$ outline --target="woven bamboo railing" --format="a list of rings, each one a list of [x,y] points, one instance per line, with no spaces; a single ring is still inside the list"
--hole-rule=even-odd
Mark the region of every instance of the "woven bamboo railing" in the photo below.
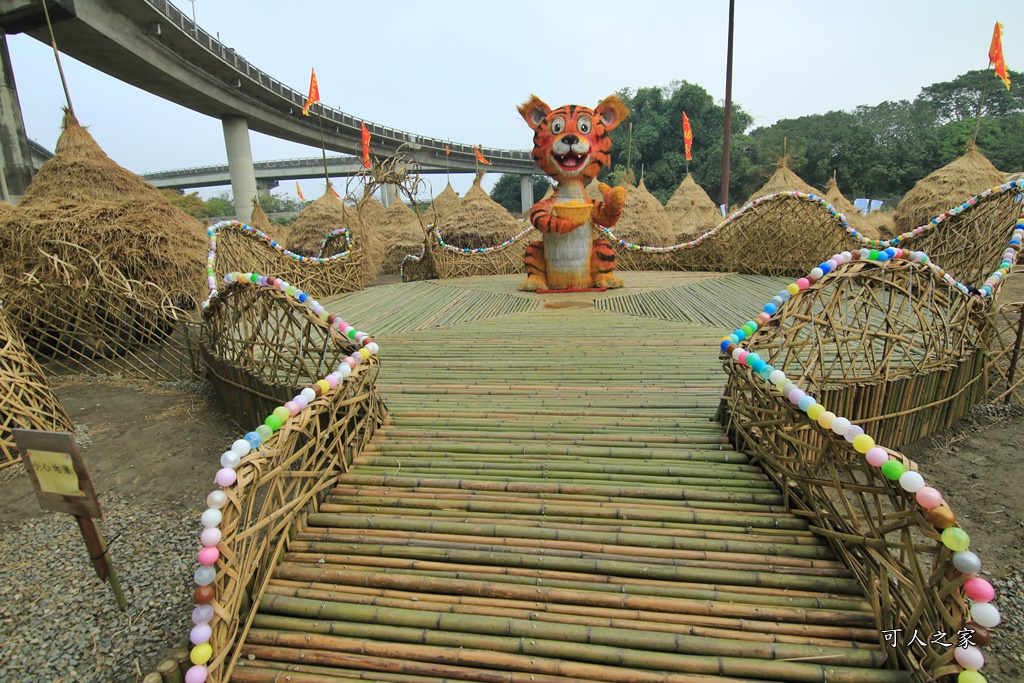
[[[986,329],[985,302],[950,286],[926,263],[898,262],[847,262],[783,303],[767,325],[761,326],[741,345],[784,375],[829,412],[846,418],[883,445],[905,443],[950,425],[985,396],[986,377],[983,354]],[[855,575],[874,605],[882,632],[900,628],[904,638],[895,653],[905,668],[927,681],[958,672],[953,649],[930,641],[923,645],[909,641],[912,632],[953,634],[966,626],[967,610],[962,587],[967,577],[954,569],[940,533],[956,521],[945,503],[933,511],[922,508],[910,494],[868,462],[851,441],[812,417],[751,366],[728,357],[724,366],[729,377],[719,416],[737,448],[757,460],[785,494],[787,508],[807,518],[815,532],[825,537]],[[916,464],[891,449],[887,455],[908,470],[917,470]]]
[[[502,244],[480,249],[464,249],[446,244],[442,236],[436,227],[430,226],[425,245],[424,260],[431,264],[438,279],[519,273],[523,271],[523,254],[526,244],[535,239],[539,239],[540,234],[530,227]]]
[[[28,352],[20,336],[7,324],[2,306],[0,309],[0,469],[19,461],[19,455],[10,430],[16,428],[75,432],[73,424],[47,382],[39,366]]]
[[[319,257],[307,257],[298,255],[286,250],[263,232],[237,221],[224,221],[208,228],[211,244],[207,272],[208,279],[216,274],[236,271],[245,272],[272,273],[300,289],[320,298],[342,293],[361,290],[365,285],[365,271],[361,262],[366,256],[364,250],[358,249],[346,235],[332,233],[325,238]],[[210,288],[216,283],[210,282]]]
[[[360,346],[342,334],[333,316],[315,314],[285,291],[248,282],[236,282],[225,287],[204,312],[203,354],[210,363],[210,377],[222,399],[243,406],[232,411],[246,425],[270,425],[275,409],[285,411],[279,429],[239,460],[227,480],[217,476],[222,488],[211,495],[203,526],[215,529],[220,539],[203,539],[217,551],[215,580],[196,589],[196,603],[211,606],[214,615],[207,636],[212,655],[206,665],[210,681],[227,681],[238,655],[235,648],[248,628],[251,605],[260,599],[271,569],[282,552],[296,516],[317,512],[321,496],[348,467],[381,422],[386,411],[373,385],[378,366],[375,355],[368,357],[332,388],[322,378]],[[316,394],[305,409],[285,403],[305,386]],[[233,463],[222,460],[222,465],[230,471]]]
[[[135,379],[172,380],[192,378],[201,372],[196,364],[192,349],[197,330],[192,313],[178,306],[195,307],[195,300],[173,300],[154,283],[128,280],[113,265],[86,253],[78,267],[49,254],[34,270],[16,277],[0,275],[0,294],[8,324],[21,335],[27,348],[47,375],[109,375]]]

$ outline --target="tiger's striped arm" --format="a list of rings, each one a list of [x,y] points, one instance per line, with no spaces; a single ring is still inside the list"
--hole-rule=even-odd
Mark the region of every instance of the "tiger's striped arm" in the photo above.
[[[598,188],[604,199],[595,201],[591,214],[591,221],[595,224],[610,228],[616,224],[621,216],[626,198],[626,190],[622,187],[610,188],[607,184],[601,183]]]
[[[570,232],[576,227],[570,219],[565,217],[559,217],[552,212],[552,207],[555,202],[555,195],[547,199],[536,202],[530,212],[530,222],[536,229],[542,233],[548,233],[552,232],[561,234]]]

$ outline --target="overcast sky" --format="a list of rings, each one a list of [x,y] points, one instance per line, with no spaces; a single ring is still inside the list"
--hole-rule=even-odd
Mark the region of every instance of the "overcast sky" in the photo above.
[[[515,108],[533,92],[552,106],[575,103],[591,106],[621,88],[666,85],[676,79],[702,85],[717,101],[724,102],[728,13],[728,0],[649,0],[528,3],[463,0],[393,0],[387,3],[317,0],[195,0],[196,23],[260,69],[303,93],[307,91],[311,66],[315,68],[323,103],[364,119],[425,136],[501,148],[527,149],[533,136]],[[1011,3],[987,0],[863,0],[835,3],[821,0],[736,0],[733,99],[761,126],[783,119],[916,97],[924,85],[951,80],[966,71],[985,68],[994,22],[1004,23],[1003,47],[1008,68],[1024,71],[1024,22],[1015,23]],[[226,163],[221,123],[137,89],[62,55],[76,113],[111,159],[137,173]],[[24,35],[10,35],[8,42],[28,135],[51,150],[59,135],[63,94],[51,47]],[[321,150],[250,133],[255,161],[318,156]],[[471,175],[452,175],[452,184],[461,195],[470,185]],[[323,188],[313,180],[303,181],[303,194],[316,196]],[[189,17],[194,12],[191,1],[174,2]],[[428,176],[437,192],[444,188],[444,176]],[[294,194],[293,182],[274,191]],[[484,180],[485,189],[492,187],[497,175]]]

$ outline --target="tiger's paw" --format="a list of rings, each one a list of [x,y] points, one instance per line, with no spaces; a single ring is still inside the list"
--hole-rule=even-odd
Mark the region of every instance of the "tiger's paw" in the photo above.
[[[547,289],[548,287],[547,283],[542,279],[535,276],[531,276],[517,286],[518,291],[536,291],[540,289]]]
[[[623,287],[625,282],[618,278],[610,275],[604,278],[595,280],[595,287],[604,287],[610,289],[615,289]]]
[[[602,194],[605,205],[606,211],[611,214],[620,214],[626,202],[626,190],[622,187],[616,187],[612,188],[603,183],[598,186]]]

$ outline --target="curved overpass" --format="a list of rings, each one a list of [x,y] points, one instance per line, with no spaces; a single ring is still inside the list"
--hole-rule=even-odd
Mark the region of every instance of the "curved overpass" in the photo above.
[[[259,69],[198,26],[167,0],[48,0],[54,32],[60,51],[113,77],[188,108],[224,121],[231,163],[231,139],[228,122],[242,122],[248,129],[314,147],[322,144],[317,118],[303,116],[301,111],[307,95],[285,85]],[[324,147],[335,152],[357,154],[361,149],[361,124],[365,123],[371,134],[375,154],[391,155],[400,148],[423,167],[445,168],[447,143],[451,150],[447,160],[453,170],[470,169],[476,164],[473,145],[423,136],[374,123],[317,103],[310,110],[322,119]],[[23,32],[49,45],[50,41],[39,0],[0,0],[0,28],[7,33]],[[528,151],[482,147],[482,152],[494,165],[495,170],[532,175],[537,169]]]

